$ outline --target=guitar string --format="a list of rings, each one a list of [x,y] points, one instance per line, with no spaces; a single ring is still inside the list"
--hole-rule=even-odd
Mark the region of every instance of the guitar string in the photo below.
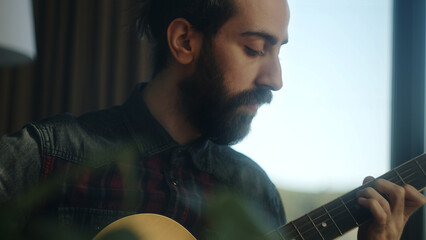
[[[413,170],[413,168],[409,168],[399,174],[401,175],[405,175],[407,172],[412,173],[404,177],[405,178],[405,182],[410,183],[414,182],[414,181],[418,180],[417,178],[411,179],[409,178],[415,175],[415,173]],[[387,180],[389,180],[396,183],[399,182],[394,180],[400,180],[400,176],[396,175],[396,176],[391,177]],[[337,213],[334,218],[335,218],[344,213],[350,213],[349,209],[348,209],[345,211],[337,212]],[[354,201],[358,200],[353,198],[345,202],[349,205],[352,205]],[[314,225],[315,228],[308,228],[307,231],[311,231],[314,230],[317,226],[321,226],[323,222]],[[323,214],[313,220],[317,220],[329,214]],[[306,224],[302,225],[302,227],[305,227],[307,225],[312,225],[307,222]],[[337,208],[334,208],[329,211],[332,211],[336,209]],[[354,220],[357,226],[358,225],[356,222],[356,221],[354,218]],[[400,182],[404,184],[404,181],[400,181]],[[336,226],[336,227],[339,231],[338,226]],[[341,209],[340,203],[338,207],[340,207]],[[306,214],[305,216],[308,215],[310,214]]]
[[[425,171],[417,160],[415,160],[415,162],[420,169],[424,176],[426,176],[426,172]]]
[[[309,227],[308,228],[303,230],[304,233],[315,230],[316,227],[322,226],[323,222],[314,225],[309,222],[305,222],[307,223],[300,226],[299,226],[298,230],[300,231],[300,229],[305,228],[306,228],[306,225],[313,226],[315,228]],[[407,178],[406,182],[409,183],[413,182],[409,180],[408,177],[410,177],[414,175],[413,170],[413,167],[411,167],[400,173],[400,175],[403,175],[408,172],[412,172],[408,176],[404,177]],[[399,179],[399,176],[395,176],[388,178],[388,180],[397,183],[397,181],[394,181]],[[334,218],[335,218],[344,213],[345,213],[349,212],[347,210],[345,211],[337,212],[337,213]],[[327,215],[328,214],[324,214],[312,220],[317,220]],[[355,201],[357,199],[351,199],[346,203],[351,204],[351,202]],[[288,232],[290,234],[294,234],[296,231],[293,230]],[[340,233],[340,230],[336,224],[336,227],[339,231]],[[329,211],[332,211],[338,208],[334,208]],[[301,217],[303,217],[307,216],[309,213],[305,215]],[[416,168],[414,168],[414,169],[418,169]],[[413,179],[416,180],[418,179]]]
[[[306,221],[306,223],[301,225],[300,224],[298,228],[295,224],[294,226],[291,230],[286,232],[285,235],[289,235],[288,234],[300,236],[302,237],[302,233],[306,234],[308,232],[314,231],[316,226],[321,228],[322,224],[327,221],[326,219],[326,221],[322,221],[321,223],[315,225],[310,222]],[[338,211],[335,215],[334,213],[334,218],[336,218],[343,214],[349,212],[346,210],[342,211]],[[328,214],[323,214],[318,217],[312,220],[314,222],[322,217],[326,216]],[[351,204],[351,202],[355,201],[355,199],[352,199],[347,202],[347,204]],[[340,207],[341,209],[341,206],[337,206],[339,207],[333,208],[330,210],[331,212]],[[340,229],[336,224],[336,229],[340,231]],[[309,215],[307,214],[305,215],[301,217],[305,217]],[[284,227],[282,227],[278,229],[278,231],[283,228]],[[396,179],[398,178],[393,178],[390,180]],[[334,225],[334,224],[335,223],[331,224]],[[322,236],[322,234],[319,235]],[[281,231],[280,234],[281,236]]]
[[[405,178],[407,183],[409,183],[414,182],[408,178],[411,177],[416,173],[412,170],[415,169],[419,169],[415,167],[410,167],[401,172],[397,172],[401,175],[404,176],[407,172],[412,173],[404,177]],[[390,177],[388,175],[388,180],[396,183],[399,182],[395,180],[401,180],[397,174]],[[314,227],[314,228],[310,227],[307,227],[309,228],[303,231],[306,232],[314,230],[316,226],[320,226],[324,223],[322,222],[317,225],[316,223]],[[313,225],[308,222],[304,224],[299,226],[299,229],[306,228],[306,225],[312,226]],[[335,218],[344,213],[348,213],[347,209],[346,211],[337,212],[337,213],[334,218]],[[327,213],[322,215],[312,220],[317,220],[329,214],[327,214]],[[353,203],[350,203],[354,201],[357,199],[351,199],[346,203],[351,204]],[[333,222],[334,224],[339,231],[340,233],[340,230],[337,225]],[[333,211],[338,208],[334,208],[329,211]],[[295,231],[294,230],[289,232],[290,233],[294,233]],[[309,214],[308,212],[308,214],[307,214],[301,217],[304,217]],[[386,178],[386,174],[382,176]],[[416,178],[415,177],[414,181],[418,179]],[[393,172],[392,170],[389,174]],[[393,169],[396,170],[398,169]],[[340,207],[342,206],[337,206]],[[282,228],[285,226],[281,227]],[[278,230],[280,229],[279,227]]]
[[[420,169],[420,171],[424,172],[419,162],[418,163],[419,158],[417,158],[410,161],[408,161],[404,164],[392,170],[396,171],[400,168],[405,167],[414,162],[417,166],[412,166],[408,168],[404,171],[400,172],[396,172],[396,176],[390,177],[387,180],[391,181],[396,183],[398,181],[394,181],[394,180],[399,178],[406,173],[408,172],[412,173],[407,176],[405,176],[406,181],[409,185],[412,182],[414,182],[419,179],[417,178],[416,178],[412,181],[408,178],[413,176],[416,173],[412,169],[418,170],[416,169]],[[326,210],[326,214],[321,215],[313,220],[317,220],[329,214],[330,218],[335,226],[339,231],[340,232],[339,228],[327,211],[327,209],[324,210]],[[343,212],[338,212],[335,216],[335,218],[340,215],[348,211],[341,211]],[[275,230],[278,231],[288,225],[285,225]],[[350,199],[347,203],[349,204],[351,201],[355,201],[357,199]],[[314,228],[309,228],[304,232],[308,231],[312,231],[313,229]],[[319,224],[314,226],[314,227],[319,226],[323,224],[323,221]],[[384,178],[386,179],[386,173],[385,175],[384,175],[378,178]],[[293,233],[297,231],[292,230],[287,233]],[[308,222],[307,223],[298,228],[300,228],[305,227]],[[278,232],[280,236],[281,238],[282,236],[281,232]],[[307,215],[308,215],[309,218],[309,213],[305,215],[301,217],[301,218]],[[329,210],[332,211],[336,209],[336,208]],[[391,171],[387,174],[389,174],[393,171]],[[404,180],[400,182],[404,183]],[[399,176],[398,177],[398,173],[401,175]],[[311,224],[308,225],[311,226]]]
[[[315,224],[315,225],[310,222],[306,222],[305,224],[301,225],[297,228],[295,224],[294,226],[298,229],[295,230],[293,229],[287,232],[286,234],[291,234],[298,233],[298,231],[305,233],[311,231],[315,230],[315,228],[321,227],[324,222],[324,221],[317,224]],[[410,167],[401,172],[397,172],[401,175],[399,176],[404,176],[407,172],[412,173],[404,177],[406,183],[410,184],[416,180],[418,180],[417,178],[411,179],[408,178],[411,177],[416,174],[413,170],[417,169],[419,168],[414,167]],[[402,182],[398,175],[396,174],[393,176],[388,178],[387,180],[388,180],[395,183],[400,182]],[[336,218],[342,214],[347,213],[348,209],[343,211],[339,211],[335,214],[334,218]],[[319,216],[313,219],[312,218],[313,222],[323,217],[328,215],[327,213]],[[358,200],[356,199],[351,199],[346,203],[348,204],[352,204],[352,202]],[[333,208],[328,211],[331,212],[335,210],[340,207],[341,208],[340,204],[338,207]],[[288,225],[285,225],[281,227],[276,230],[278,231]],[[302,218],[309,215],[309,213],[301,217]],[[340,230],[337,225],[335,227],[339,230]],[[392,170],[399,170],[396,168]],[[306,226],[308,226],[307,229],[306,228],[305,230]],[[304,229],[303,231],[300,229]],[[387,174],[383,175],[384,176]]]

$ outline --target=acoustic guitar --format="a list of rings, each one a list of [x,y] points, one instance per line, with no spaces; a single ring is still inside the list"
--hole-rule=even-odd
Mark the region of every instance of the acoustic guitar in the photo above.
[[[365,184],[326,204],[291,222],[290,222],[267,234],[264,239],[277,240],[325,240],[334,239],[341,236],[350,230],[361,225],[371,219],[372,215],[367,209],[360,206],[357,202],[356,193],[360,190],[373,185],[374,181]],[[136,214],[121,219],[114,222],[109,225],[96,236],[93,240],[99,240],[115,231],[122,229],[127,229],[133,233],[138,239],[157,240],[195,240],[194,236],[182,226],[178,223],[171,219],[157,214]],[[390,181],[401,186],[409,184],[421,191],[426,187],[426,154],[423,154],[399,166],[379,177]]]

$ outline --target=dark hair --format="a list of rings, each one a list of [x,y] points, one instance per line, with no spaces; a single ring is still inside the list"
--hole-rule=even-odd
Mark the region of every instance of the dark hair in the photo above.
[[[235,7],[234,0],[137,0],[138,6],[136,16],[136,27],[140,38],[147,37],[152,42],[154,57],[154,64],[153,77],[167,67],[170,55],[170,51],[167,40],[167,30],[170,23],[177,18],[183,18],[190,22],[196,31],[202,32],[204,39],[214,36],[222,25],[231,17],[235,14]]]

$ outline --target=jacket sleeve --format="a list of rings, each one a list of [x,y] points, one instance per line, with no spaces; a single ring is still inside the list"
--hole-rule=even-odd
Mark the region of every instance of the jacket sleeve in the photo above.
[[[40,150],[35,130],[29,125],[15,133],[5,135],[0,137],[0,202],[5,201],[17,194],[26,191],[38,183],[41,165],[41,150]]]

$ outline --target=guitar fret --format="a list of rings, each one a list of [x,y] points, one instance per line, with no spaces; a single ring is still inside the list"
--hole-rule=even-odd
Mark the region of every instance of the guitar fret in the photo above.
[[[328,209],[331,216],[332,216],[342,233],[344,233],[349,230],[355,227],[356,227],[356,225],[352,219],[348,212],[339,200],[340,199],[335,199],[335,200],[327,204],[326,205],[327,210]]]
[[[287,224],[268,234],[274,240],[327,240],[334,239],[342,235],[348,231],[364,223],[373,217],[371,213],[368,209],[358,204],[357,192],[368,187],[374,187],[375,182],[373,181],[361,186],[297,219]],[[424,189],[426,181],[426,153],[391,170],[378,178],[385,179],[399,185],[410,184],[418,190]]]
[[[297,227],[294,223],[295,222],[291,222],[291,223],[302,239],[303,240],[305,240],[302,235],[298,228]]]
[[[404,177],[405,181],[405,183],[412,185],[412,183],[414,183],[417,179],[415,174],[410,174]]]
[[[276,236],[276,237],[271,239],[275,239],[273,240],[280,238],[278,239],[285,240],[303,240],[303,238],[296,227],[295,228],[294,221],[293,222],[287,223],[288,224],[282,226],[275,231],[276,232],[279,234],[272,234],[275,232],[271,232],[269,235],[268,233],[269,237],[273,237]]]
[[[318,233],[323,240],[325,240],[321,233],[312,219],[309,215],[308,213],[307,216],[311,222]]]
[[[334,239],[342,235],[340,231],[331,217],[323,207],[320,207],[308,213],[304,219],[308,222],[309,221],[315,225],[313,226],[307,222],[305,225],[306,232],[306,236],[303,227],[301,231],[307,239],[323,240],[327,240]],[[310,219],[307,218],[310,217]]]
[[[422,172],[425,177],[426,175],[426,173],[425,172],[417,160],[416,158],[415,161],[414,161]]]
[[[357,226],[359,226],[359,224],[352,214],[347,206],[341,197],[339,198],[342,203],[348,212],[349,214],[352,218]]]
[[[401,176],[396,169],[393,169],[393,170],[399,178],[404,185],[406,184],[406,183],[402,177]]]
[[[340,235],[343,235],[342,231],[340,229],[336,223],[333,218],[330,214],[328,210],[327,210],[325,206],[323,206],[323,208],[326,212],[329,217],[339,232]]]
[[[417,189],[420,189],[424,187],[424,183],[426,180],[423,169],[418,167],[419,163],[419,162],[414,161],[410,161],[396,168],[402,178],[403,178],[405,182],[411,185]],[[423,160],[424,162],[424,159],[415,159],[418,160]]]

